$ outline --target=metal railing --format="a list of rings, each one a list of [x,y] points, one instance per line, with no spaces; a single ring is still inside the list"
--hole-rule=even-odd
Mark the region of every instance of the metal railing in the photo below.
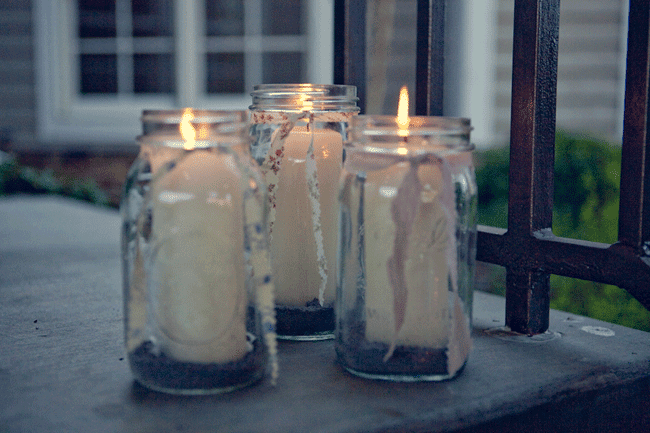
[[[516,332],[532,335],[545,332],[549,324],[550,298],[550,274],[616,285],[626,290],[650,310],[650,140],[648,133],[650,70],[650,2],[646,0],[630,0],[620,194],[618,241],[612,245],[557,237],[552,234],[554,158],[560,0],[515,0],[514,18],[508,219],[507,230],[479,225],[476,259],[506,267],[506,325]],[[416,115],[442,115],[445,0],[417,0]],[[335,0],[335,83],[353,84],[358,87],[363,112],[366,93],[365,0]]]

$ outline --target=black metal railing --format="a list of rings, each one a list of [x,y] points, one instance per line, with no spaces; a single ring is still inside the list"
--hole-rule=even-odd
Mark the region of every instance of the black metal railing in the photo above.
[[[552,232],[554,156],[560,0],[515,0],[514,18],[508,220],[507,230],[479,225],[477,259],[506,267],[506,324],[514,331],[530,335],[546,332],[549,322],[551,274],[616,285],[626,290],[650,310],[650,139],[648,131],[650,72],[650,2],[646,0],[630,0],[620,198],[618,242],[611,245],[557,237]],[[445,0],[418,0],[416,79],[416,115],[441,115],[443,98],[444,26]],[[335,82],[358,86],[363,111],[366,92],[365,0],[335,0]]]

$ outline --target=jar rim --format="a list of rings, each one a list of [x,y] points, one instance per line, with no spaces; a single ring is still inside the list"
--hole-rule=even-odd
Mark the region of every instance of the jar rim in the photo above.
[[[351,121],[351,128],[357,131],[361,129],[364,131],[379,131],[386,132],[392,130],[398,131],[407,129],[413,135],[468,135],[474,129],[471,125],[471,119],[462,117],[432,116],[409,116],[407,126],[403,127],[399,124],[396,116],[384,115],[357,115]]]
[[[137,144],[163,145],[168,147],[189,148],[206,148],[218,146],[230,146],[245,143],[249,140],[247,133],[248,125],[248,112],[244,110],[191,110],[192,118],[183,118],[188,112],[186,108],[179,110],[143,110],[141,119],[143,127],[142,134],[135,139]],[[184,140],[180,131],[180,124],[186,121],[192,125],[199,133],[195,140],[188,141]]]
[[[247,121],[248,113],[246,110],[216,110],[192,109],[193,118],[188,121],[191,123],[226,123]],[[172,124],[176,124],[181,122],[186,109],[176,109],[154,110],[148,109],[142,111],[141,122]]]
[[[253,110],[263,109],[268,110],[297,111],[304,111],[304,107],[308,102],[310,111],[346,111],[359,112],[357,104],[358,99],[356,86],[349,85],[297,83],[295,84],[260,84],[255,86],[252,94],[252,104],[249,108]]]
[[[264,94],[269,94],[269,97],[282,97],[298,93],[310,96],[316,96],[331,97],[338,96],[347,98],[352,97],[357,100],[356,94],[357,86],[349,85],[327,84],[297,83],[289,83],[285,84],[273,83],[261,84],[255,85],[251,94],[253,96],[260,96]]]
[[[470,141],[470,133],[472,129],[469,118],[436,116],[415,116],[409,117],[408,126],[400,126],[396,116],[382,115],[361,115],[353,117],[350,121],[349,135],[345,145],[346,151],[375,153],[380,153],[385,155],[414,156],[430,153],[434,153],[441,156],[455,153],[472,151],[475,147]]]

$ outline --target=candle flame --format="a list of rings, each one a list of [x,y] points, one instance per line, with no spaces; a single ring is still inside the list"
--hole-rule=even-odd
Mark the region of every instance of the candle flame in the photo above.
[[[399,134],[400,136],[405,137],[408,135],[408,129],[410,121],[408,113],[409,111],[409,99],[407,86],[403,86],[400,90],[398,109],[397,119],[397,123],[400,129]]]
[[[192,150],[195,146],[196,132],[193,126],[190,121],[195,118],[191,108],[186,108],[183,113],[179,127],[180,132],[182,137],[185,142],[183,147],[187,150]]]

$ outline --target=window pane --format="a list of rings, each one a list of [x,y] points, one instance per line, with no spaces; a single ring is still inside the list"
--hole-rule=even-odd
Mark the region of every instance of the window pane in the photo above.
[[[117,93],[117,59],[116,55],[87,55],[80,55],[80,64],[81,86],[80,90],[82,94],[103,93]]]
[[[208,93],[214,94],[244,93],[245,89],[244,76],[244,57],[243,53],[220,53],[216,54],[207,54],[207,89]]]
[[[174,81],[173,70],[174,72],[173,57],[171,54],[137,54],[133,56],[134,76],[134,93],[172,93],[174,90]]]
[[[115,4],[115,0],[78,0],[78,30],[80,38],[103,37],[116,37],[116,25]]]
[[[173,6],[171,0],[132,0],[132,10],[133,36],[137,37],[142,36],[173,36]]]
[[[262,8],[262,29],[263,35],[298,35],[302,33],[302,4],[301,0],[285,0],[280,2],[276,0],[264,0]]]
[[[262,55],[263,67],[263,83],[301,83],[306,81],[304,76],[303,53],[266,53]]]
[[[244,34],[244,2],[240,0],[212,0],[206,2],[206,28],[208,36],[238,36]]]

